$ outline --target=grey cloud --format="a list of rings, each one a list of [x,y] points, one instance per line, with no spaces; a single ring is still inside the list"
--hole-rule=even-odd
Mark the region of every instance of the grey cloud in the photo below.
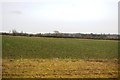
[[[11,13],[21,15],[22,13],[22,11],[11,11]]]

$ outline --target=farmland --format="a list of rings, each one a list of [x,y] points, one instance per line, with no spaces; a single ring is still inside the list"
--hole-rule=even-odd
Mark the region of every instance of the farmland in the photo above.
[[[40,78],[61,78],[59,77],[67,78],[65,77],[72,78],[98,78],[110,78],[117,77],[118,71],[117,56],[118,58],[118,41],[116,40],[103,40],[83,39],[79,39],[65,38],[67,39],[61,38],[55,38],[35,37],[31,37],[11,36],[2,36],[2,46],[3,70],[3,77],[9,77],[7,78],[16,77],[20,78],[22,77],[27,78],[31,78],[35,77]]]

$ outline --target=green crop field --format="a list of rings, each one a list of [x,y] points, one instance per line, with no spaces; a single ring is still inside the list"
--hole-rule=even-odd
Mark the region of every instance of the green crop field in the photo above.
[[[80,39],[73,39],[55,38],[50,38],[32,37],[19,37],[7,36],[3,36],[2,39],[3,47],[2,45],[3,54],[3,58],[14,58],[12,59],[19,58],[52,58],[64,58],[81,59],[106,59],[117,58],[118,54],[118,41],[108,40],[98,40]]]
[[[118,62],[117,64],[118,56],[118,41],[116,40],[100,40],[86,39],[82,39],[62,38],[54,38],[36,37],[32,37],[14,36],[2,36],[2,45],[3,71],[3,77],[6,78],[15,78],[13,77],[22,78],[35,78],[33,77],[40,78],[88,78],[116,78],[118,75]]]

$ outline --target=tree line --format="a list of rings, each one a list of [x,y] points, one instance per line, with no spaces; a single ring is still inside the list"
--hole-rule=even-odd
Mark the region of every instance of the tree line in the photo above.
[[[87,39],[96,39],[109,40],[119,40],[120,39],[120,35],[116,34],[96,34],[90,33],[90,34],[76,33],[61,33],[58,31],[54,31],[54,33],[43,33],[31,34],[20,32],[15,31],[17,30],[12,30],[12,33],[8,33],[4,32],[0,33],[1,35],[5,35],[18,36],[22,36],[33,37],[31,36],[38,37],[44,37],[57,38],[74,38]]]

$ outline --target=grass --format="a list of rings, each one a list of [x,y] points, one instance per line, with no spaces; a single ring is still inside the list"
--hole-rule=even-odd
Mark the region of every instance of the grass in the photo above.
[[[59,38],[32,37],[12,36],[2,36],[2,54],[3,62],[2,67],[3,65],[2,72],[2,77],[5,78],[117,78],[118,76],[118,41],[116,40],[102,40],[82,39],[73,39],[67,38],[69,39]]]

